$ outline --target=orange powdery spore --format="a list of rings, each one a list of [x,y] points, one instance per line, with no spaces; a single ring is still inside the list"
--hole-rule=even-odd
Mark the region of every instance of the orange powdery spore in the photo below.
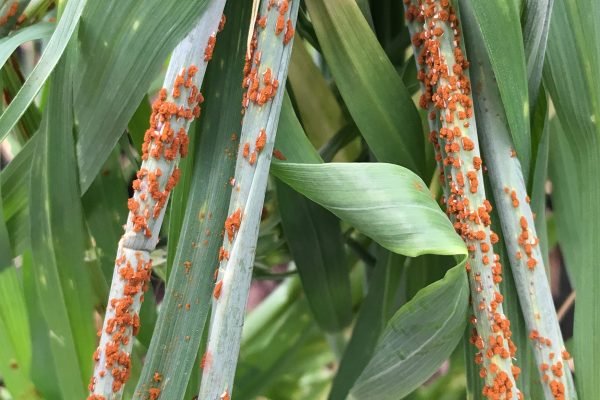
[[[255,143],[255,150],[259,153],[263,150],[266,144],[267,137],[265,129],[261,129]]]
[[[104,396],[95,394],[92,394],[87,397],[87,400],[106,400]]]
[[[287,160],[283,153],[279,150],[278,149],[274,149],[272,154],[276,159],[284,161]]]
[[[204,61],[207,62],[211,60],[216,42],[216,35],[214,34],[209,37],[204,53]]]
[[[205,369],[209,367],[212,361],[212,357],[210,353],[211,352],[206,351],[203,355],[201,359],[200,366],[201,369]]]
[[[219,399],[222,400],[230,400],[230,396],[227,390],[226,390],[220,395]]]
[[[213,292],[213,297],[217,300],[219,299],[221,294],[223,282],[222,280],[218,280],[220,281],[216,282]]]
[[[158,383],[161,382],[162,378],[162,375],[160,373],[156,372],[155,372],[153,376],[153,381]]]
[[[221,19],[218,28],[218,32],[220,32],[224,29],[227,19],[224,13],[221,17]]]
[[[159,398],[161,391],[161,389],[157,388],[150,388],[148,391],[149,399],[152,400],[156,400]]]
[[[14,1],[10,6],[5,14],[0,17],[0,26],[2,26],[6,24],[9,20],[11,18],[17,14],[19,6],[19,2],[18,1]]]
[[[277,18],[276,24],[275,27],[275,34],[278,35],[282,33],[285,27],[285,16],[280,14]]]
[[[418,80],[422,83],[423,91],[419,102],[420,106],[428,110],[430,120],[439,119],[439,129],[430,132],[430,140],[433,144],[446,188],[444,203],[454,227],[466,243],[470,256],[476,262],[470,262],[467,269],[471,280],[472,302],[478,318],[475,319],[478,328],[473,330],[471,342],[479,351],[475,360],[483,365],[480,374],[485,380],[484,395],[491,399],[512,398],[519,393],[514,386],[513,376],[518,375],[518,370],[509,367],[517,349],[511,339],[510,321],[505,317],[502,308],[503,297],[496,286],[502,281],[502,266],[492,246],[498,241],[497,235],[490,230],[491,220],[491,207],[479,185],[483,183],[482,172],[483,168],[475,135],[467,130],[473,122],[473,102],[471,98],[471,84],[465,72],[469,65],[460,47],[461,39],[458,19],[448,1],[420,0],[405,0],[407,21],[411,24],[418,27],[412,37],[417,62],[419,66]],[[487,333],[485,339],[480,336],[477,330]]]
[[[245,143],[243,147],[243,151],[242,154],[245,159],[247,159],[249,157],[250,151],[250,145],[249,143]]]
[[[242,215],[241,213],[241,209],[238,208],[235,212],[228,216],[225,222],[225,230],[227,234],[229,241],[233,241],[234,236],[239,229],[241,224]]]
[[[223,247],[222,246],[219,250],[218,260],[220,262],[224,260],[228,260],[229,258],[229,252]]]
[[[286,30],[285,32],[283,41],[284,45],[287,45],[292,39],[295,33],[295,30],[292,22],[291,19],[288,19],[286,25]]]

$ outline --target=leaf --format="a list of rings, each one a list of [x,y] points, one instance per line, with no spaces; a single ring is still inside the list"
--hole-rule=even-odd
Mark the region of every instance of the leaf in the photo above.
[[[360,131],[378,160],[383,162],[400,164],[417,173],[421,173],[424,167],[421,155],[423,151],[423,140],[419,116],[407,90],[377,40],[354,0],[307,0],[307,6],[326,60],[342,96]]]
[[[94,348],[95,330],[93,326],[89,276],[83,264],[84,252],[82,210],[77,182],[74,140],[72,134],[72,58],[66,57],[56,68],[52,78],[49,97],[32,168],[31,187],[31,239],[33,252],[36,295],[39,301],[39,306],[47,327],[44,333],[48,338],[53,363],[51,368],[56,370],[59,387],[63,398],[81,398],[85,396],[85,378],[91,374],[90,358]]]
[[[209,310],[213,286],[212,277],[217,264],[218,250],[222,243],[221,233],[227,213],[227,202],[232,189],[228,181],[233,174],[238,143],[237,139],[232,140],[232,134],[239,131],[241,123],[240,109],[242,94],[241,82],[244,57],[246,50],[246,36],[238,34],[247,30],[250,14],[250,2],[243,7],[234,2],[228,2],[225,9],[228,21],[223,31],[219,33],[212,60],[208,67],[203,90],[206,101],[203,105],[202,115],[196,126],[195,162],[191,176],[191,184],[187,200],[183,225],[165,294],[141,375],[134,398],[144,399],[155,372],[159,372],[169,384],[162,387],[161,397],[177,399],[184,396],[191,371],[197,355]],[[190,310],[186,311],[185,304],[190,304]],[[231,116],[223,119],[223,115]]]
[[[600,116],[600,83],[597,78],[600,62],[600,32],[595,21],[600,18],[600,3],[588,0],[583,2],[559,1],[555,3],[549,34],[545,68],[543,74],[544,83],[552,98],[560,123],[564,129],[564,135],[551,135],[551,157],[550,168],[553,185],[554,208],[557,224],[559,239],[577,294],[574,329],[574,359],[577,366],[576,388],[581,399],[593,398],[597,391],[597,378],[600,374],[600,360],[595,356],[600,350],[600,338],[593,333],[600,331],[600,297],[596,294],[600,283],[600,269],[590,268],[600,256],[600,212],[597,206],[600,202],[600,185],[595,184],[600,173],[600,130],[598,123]]]
[[[315,64],[303,42],[298,42],[293,48],[289,72],[289,85],[296,101],[296,105],[305,130],[315,147],[321,147],[327,139],[344,126],[345,122],[343,111],[320,71]]]
[[[272,172],[277,177],[305,196],[328,209],[344,221],[352,225],[391,251],[413,257],[423,254],[455,255],[464,253],[465,246],[461,239],[456,235],[450,222],[431,197],[427,188],[420,178],[405,168],[389,164],[379,163],[344,163],[316,164],[277,163],[273,165]]]
[[[468,0],[471,5],[493,68],[505,111],[514,145],[522,167],[524,176],[528,178],[531,161],[531,142],[529,126],[529,108],[527,78],[525,62],[525,56],[522,44],[523,40],[518,12],[513,2],[507,1],[494,1]]]
[[[49,38],[57,25],[54,23],[41,22],[19,30],[0,40],[0,65],[4,65],[14,51],[20,46],[25,43],[30,41]]]
[[[22,88],[12,100],[10,104],[0,117],[0,142],[4,139],[22,116],[37,94],[57,64],[79,22],[86,0],[71,0],[67,4],[55,30],[45,49],[39,61],[25,82]]]
[[[86,191],[127,126],[128,122],[142,100],[150,84],[168,55],[179,41],[189,32],[206,8],[208,0],[201,0],[193,2],[171,0],[124,0],[108,4],[95,1],[88,4],[82,17],[82,24],[79,34],[81,50],[75,80],[75,112],[79,125],[79,137],[77,148],[82,194]],[[206,43],[199,43],[200,48]]]
[[[37,398],[33,390],[33,385],[29,377],[29,373],[31,365],[31,346],[29,340],[29,327],[22,285],[19,281],[16,268],[12,266],[11,252],[8,234],[2,215],[2,199],[0,195],[0,374],[7,388],[16,399]]]
[[[236,167],[234,177],[236,189],[232,191],[229,203],[229,217],[225,227],[231,226],[224,237],[222,251],[227,252],[228,256],[219,258],[219,267],[216,279],[220,293],[212,298],[213,304],[207,351],[213,361],[203,371],[199,398],[223,398],[223,393],[229,394],[233,384],[236,364],[239,354],[240,340],[244,317],[244,309],[248,298],[261,217],[275,140],[293,43],[293,37],[287,36],[295,30],[299,1],[294,1],[286,8],[273,8],[270,2],[262,1],[258,6],[260,14],[266,17],[266,27],[262,28],[258,22],[251,29],[256,29],[255,46],[251,45],[250,64],[251,70],[246,77],[259,85],[258,79],[262,76],[263,85],[256,97],[252,96],[253,90],[251,85],[244,98],[244,116],[240,138],[241,145],[237,153]],[[278,83],[269,97],[264,95],[269,79],[265,82],[265,74]],[[285,34],[276,27],[286,20]],[[258,60],[254,55],[260,52],[261,56]]]
[[[338,218],[325,209],[295,192],[286,185],[278,183],[277,188],[277,197],[283,230],[300,276],[305,293],[313,315],[321,328],[331,332],[339,331],[351,322],[352,316],[352,309],[349,272],[340,225]]]
[[[379,247],[377,262],[369,283],[367,295],[363,301],[349,342],[342,358],[329,395],[329,399],[344,399],[371,359],[379,338],[388,320],[388,311],[386,305],[394,295],[393,284],[391,278],[393,273],[392,268],[400,269],[405,258]]]
[[[260,325],[260,331],[254,335],[248,335],[244,332],[241,354],[236,375],[234,391],[241,398],[252,398],[263,393],[278,378],[282,375],[287,366],[289,370],[290,363],[302,350],[303,346],[311,336],[318,332],[315,322],[310,316],[310,312],[306,299],[302,297],[295,277],[286,281],[249,314],[247,318],[248,323]]]
[[[469,295],[468,284],[462,263],[448,271],[445,277],[421,290],[413,299],[399,310],[389,322],[378,344],[372,359],[350,392],[349,399],[375,398],[380,399],[399,399],[410,393],[434,373],[442,362],[449,357],[463,335],[467,314]]]
[[[122,174],[119,162],[119,151],[114,151],[106,162],[103,170],[96,178],[87,192],[83,195],[82,200],[85,213],[86,224],[94,241],[94,245],[106,282],[111,282],[116,252],[115,244],[120,240],[127,217],[127,210],[126,206],[128,195],[126,187],[127,183]],[[103,297],[102,304],[107,300]]]
[[[532,109],[535,105],[537,101],[542,77],[542,70],[545,53],[550,22],[554,0],[526,0],[525,3],[523,30],[523,37],[527,74],[529,102]]]
[[[474,105],[483,157],[488,168],[489,181],[494,197],[494,208],[498,214],[491,217],[496,220],[500,220],[495,229],[501,228],[506,248],[505,261],[509,261],[513,279],[507,279],[504,286],[510,291],[502,292],[508,304],[514,309],[511,319],[515,328],[514,335],[516,344],[520,346],[522,369],[529,366],[527,350],[532,349],[538,368],[530,373],[536,374],[541,382],[548,373],[540,367],[544,364],[554,365],[554,355],[563,353],[564,345],[546,270],[544,266],[541,246],[536,245],[537,235],[534,218],[519,158],[510,156],[513,146],[501,99],[501,93],[490,77],[494,75],[490,59],[483,44],[483,38],[480,34],[472,7],[465,0],[462,4],[461,12],[468,54],[471,64],[475,66],[471,71],[472,86],[479,88],[474,92]],[[562,375],[553,377],[553,381],[561,384],[568,397],[576,397],[571,372],[566,369]],[[540,336],[551,340],[548,346],[530,346],[526,332],[538,332]],[[518,386],[525,396],[529,397],[529,379],[525,375]],[[545,398],[553,398],[553,392],[550,382],[544,385]],[[512,293],[518,294],[519,304],[514,302]],[[525,325],[521,326],[519,303]],[[525,242],[532,246],[528,254]],[[528,232],[525,240],[522,236],[524,229]],[[544,99],[540,99],[539,105],[544,105]],[[532,259],[538,264],[530,265]]]
[[[35,135],[32,139],[28,141],[18,154],[13,158],[5,169],[0,172],[0,183],[2,187],[3,216],[6,223],[12,247],[15,254],[20,254],[25,247],[27,247],[29,239],[29,209],[28,205],[30,170],[34,152],[41,135]]]

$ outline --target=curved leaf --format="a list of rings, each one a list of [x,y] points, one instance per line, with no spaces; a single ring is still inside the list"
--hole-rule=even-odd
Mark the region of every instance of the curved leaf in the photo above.
[[[0,117],[0,141],[2,141],[22,116],[37,94],[51,73],[61,57],[71,37],[77,26],[87,0],[71,0],[67,4],[56,28],[38,63],[29,76],[21,89],[13,99],[8,107]]]
[[[17,31],[9,36],[0,40],[0,65],[4,65],[12,53],[20,46],[24,43],[34,40],[50,37],[57,24],[53,23],[41,22]]]
[[[447,217],[431,197],[427,187],[419,177],[405,168],[386,163],[359,163],[345,164],[341,163],[317,164],[275,163],[272,168],[273,174],[296,190],[327,209],[391,251],[414,257],[423,254],[434,254],[449,255],[464,254],[466,250],[464,243],[456,233]]]
[[[449,357],[462,337],[465,327],[469,302],[469,287],[462,263],[449,270],[444,278],[419,291],[415,297],[395,314],[388,324],[378,344],[373,357],[351,391],[348,399],[362,399],[395,400],[403,398],[419,386],[436,371],[440,364]]]

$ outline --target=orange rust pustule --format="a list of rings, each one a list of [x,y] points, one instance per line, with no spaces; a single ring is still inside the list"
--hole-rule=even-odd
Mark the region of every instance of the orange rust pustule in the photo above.
[[[482,173],[484,169],[479,153],[476,137],[467,130],[473,122],[473,102],[471,98],[471,84],[465,72],[469,65],[460,47],[461,37],[458,18],[448,0],[404,0],[406,7],[405,15],[408,22],[423,28],[411,37],[415,50],[415,56],[419,69],[417,79],[422,83],[423,91],[418,104],[428,110],[429,119],[439,121],[439,128],[429,133],[447,192],[444,201],[446,209],[455,229],[465,242],[471,259],[479,259],[479,263],[467,263],[467,271],[472,279],[471,284],[474,308],[479,315],[487,320],[478,322],[494,334],[486,339],[480,337],[474,328],[470,342],[480,350],[475,361],[486,366],[480,369],[480,375],[487,380],[483,394],[491,399],[511,398],[518,392],[511,377],[517,376],[521,372],[517,367],[507,371],[501,369],[502,364],[491,362],[499,358],[508,360],[516,354],[516,348],[511,339],[510,321],[503,314],[501,305],[504,299],[496,285],[502,281],[502,266],[498,255],[493,253],[493,244],[498,243],[498,236],[489,229],[491,222],[491,204],[481,195]],[[441,40],[451,44],[451,54],[446,54],[447,50],[442,48]]]
[[[218,300],[220,297],[220,296],[222,289],[223,282],[222,280],[218,280],[220,281],[216,282],[213,292],[213,297]]]
[[[149,399],[152,400],[156,400],[159,398],[161,391],[161,389],[157,388],[150,388],[148,391]]]
[[[227,217],[225,224],[225,230],[227,234],[229,241],[233,241],[234,236],[239,229],[241,224],[242,215],[241,213],[241,209],[238,208],[234,213]]]

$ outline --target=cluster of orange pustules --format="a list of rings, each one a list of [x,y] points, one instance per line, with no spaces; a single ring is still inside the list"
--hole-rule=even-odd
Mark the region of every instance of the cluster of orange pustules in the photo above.
[[[152,114],[150,118],[150,128],[146,131],[142,148],[142,158],[145,162],[151,157],[157,160],[163,158],[168,161],[174,161],[178,156],[185,157],[188,152],[189,139],[185,128],[181,127],[176,134],[171,124],[174,120],[182,118],[190,121],[200,116],[200,104],[205,100],[197,87],[193,82],[193,78],[199,69],[193,65],[176,76],[172,93],[173,99],[181,98],[182,91],[187,90],[186,100],[187,106],[167,101],[167,91],[163,88],[152,106]],[[139,196],[137,200],[134,196],[128,200],[128,207],[131,213],[134,232],[143,232],[147,237],[151,237],[151,231],[148,225],[149,218],[157,218],[164,207],[171,191],[177,183],[180,177],[180,171],[177,167],[166,181],[165,186],[161,191],[159,180],[163,173],[159,167],[152,171],[142,167],[137,173],[137,178],[133,183],[133,189]],[[149,202],[148,195],[154,202],[153,208],[141,206]]]
[[[130,355],[121,349],[121,345],[127,345],[131,339],[131,335],[136,336],[139,330],[140,323],[138,314],[132,311],[130,307],[135,302],[135,296],[140,295],[140,302],[143,297],[143,293],[147,288],[151,273],[151,261],[145,262],[140,252],[135,252],[136,266],[132,265],[126,258],[124,254],[115,261],[119,274],[124,283],[123,298],[114,298],[109,305],[114,311],[114,316],[106,322],[105,333],[111,336],[104,349],[105,363],[99,373],[101,379],[108,371],[113,377],[112,389],[114,393],[120,390],[129,377],[131,364]],[[99,362],[102,349],[98,348],[94,354],[94,361]],[[95,385],[95,377],[92,377],[88,388],[93,393]],[[91,395],[88,399],[98,399],[97,395]]]
[[[556,400],[565,400],[565,387],[561,380],[564,375],[563,370],[564,366],[563,362],[571,358],[570,354],[565,350],[563,350],[561,355],[558,355],[553,352],[548,353],[548,362],[540,363],[540,368],[543,373],[542,378],[543,383],[548,385],[553,395]],[[553,345],[551,339],[541,336],[538,331],[534,330],[529,333],[529,339],[533,341],[533,346],[539,348],[549,348]]]
[[[257,19],[246,57],[244,68],[244,77],[242,83],[242,87],[248,90],[243,94],[242,105],[242,113],[244,113],[250,102],[260,106],[265,104],[274,97],[279,86],[278,80],[272,76],[271,68],[267,68],[262,75],[262,80],[259,74],[259,69],[261,64],[262,52],[257,50],[258,40],[257,41],[258,29],[265,30],[267,26],[267,15],[257,16]],[[289,8],[289,4],[288,0],[281,0],[278,2],[274,1],[270,1],[267,9],[269,12],[273,7],[278,9],[275,31],[276,35],[280,35],[285,30],[283,41],[284,45],[287,45],[293,37],[295,32],[291,18],[286,20],[285,16]]]
[[[502,281],[502,268],[498,255],[493,253],[493,246],[499,239],[491,230],[491,205],[481,194],[479,186],[482,181],[482,163],[476,143],[476,137],[470,136],[469,129],[473,115],[473,103],[471,97],[471,84],[465,71],[469,65],[460,47],[461,40],[458,18],[447,0],[438,1],[428,0],[415,3],[405,0],[407,20],[424,28],[412,36],[413,45],[419,50],[415,55],[419,67],[418,78],[423,84],[424,90],[419,102],[421,107],[430,110],[429,116],[431,120],[440,119],[440,129],[429,134],[436,151],[436,158],[441,168],[441,179],[448,189],[448,197],[444,200],[446,208],[455,228],[467,245],[470,259],[465,266],[471,278],[473,304],[475,312],[483,321],[472,318],[473,324],[481,327],[489,327],[493,335],[486,341],[473,329],[471,341],[480,351],[474,360],[483,365],[479,374],[487,380],[482,393],[490,399],[511,399],[516,395],[521,396],[509,375],[517,376],[520,371],[516,367],[509,371],[504,371],[495,359],[511,360],[517,350],[511,339],[510,322],[502,312],[501,304],[504,297],[498,292],[498,283]],[[451,45],[451,54],[443,54],[441,39]],[[493,292],[488,289],[491,284]]]

